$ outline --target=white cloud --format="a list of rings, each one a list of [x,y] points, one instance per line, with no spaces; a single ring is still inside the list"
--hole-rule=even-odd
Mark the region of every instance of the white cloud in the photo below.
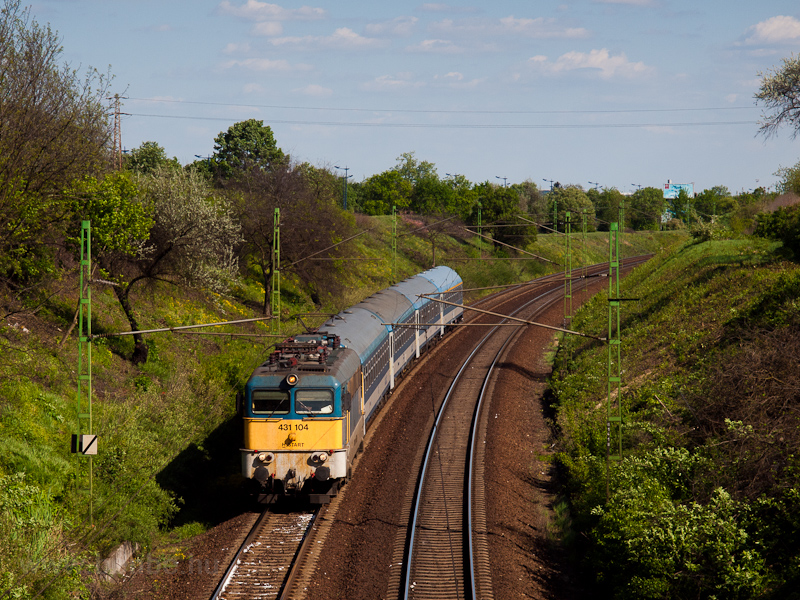
[[[481,84],[485,82],[485,79],[479,79],[465,80],[464,75],[459,72],[449,72],[444,75],[436,75],[434,79],[445,83],[447,87],[454,89],[472,89],[476,88]]]
[[[563,54],[554,61],[550,61],[546,56],[537,55],[529,59],[528,63],[534,68],[555,74],[565,72],[579,70],[587,70],[598,71],[601,78],[608,79],[618,76],[623,77],[632,77],[649,74],[653,70],[641,62],[630,62],[624,53],[612,57],[606,48],[592,50],[588,53],[574,51]]]
[[[320,97],[328,97],[333,94],[333,90],[316,84],[309,84],[307,86],[293,90],[295,92],[300,93],[307,96]]]
[[[384,91],[408,89],[423,87],[424,83],[418,81],[414,81],[411,73],[400,73],[396,76],[386,75],[379,76],[372,80],[361,85],[361,89],[368,91]]]
[[[255,71],[267,71],[290,72],[300,70],[308,71],[312,68],[310,65],[302,64],[291,64],[287,61],[282,59],[278,60],[274,60],[265,58],[250,58],[239,60],[232,60],[223,64],[223,68],[229,69],[238,67]]]
[[[800,20],[790,16],[776,16],[750,27],[748,31],[752,33],[745,40],[745,44],[773,44],[800,40]]]
[[[247,43],[242,44],[234,43],[229,43],[223,50],[223,54],[247,54],[250,50],[250,45]]]
[[[253,34],[263,36],[271,36],[269,37],[280,35],[283,33],[283,27],[281,22],[277,21],[264,21],[255,24],[252,30]]]
[[[503,33],[511,33],[538,38],[586,38],[590,33],[584,28],[559,28],[556,24],[556,19],[546,19],[541,17],[535,18],[518,18],[511,16],[500,19],[500,25]]]
[[[511,15],[498,20],[476,19],[463,19],[456,21],[452,19],[444,19],[430,26],[432,30],[452,35],[468,36],[473,39],[477,36],[504,36],[515,35],[533,38],[544,39],[563,38],[570,39],[585,38],[589,36],[589,31],[584,28],[562,27],[556,19],[539,17],[535,18],[518,18]]]
[[[456,54],[464,52],[464,48],[457,46],[452,41],[437,39],[432,39],[430,40],[425,40],[415,45],[407,47],[406,50],[412,52],[447,54]]]
[[[419,18],[401,16],[390,21],[368,24],[365,29],[368,34],[375,35],[407,36],[411,35]]]
[[[283,8],[279,5],[253,0],[247,0],[244,5],[235,6],[229,0],[225,0],[219,4],[219,11],[249,20],[268,21],[311,20],[325,19],[326,13],[325,9],[306,6],[294,9]]]
[[[364,37],[348,28],[339,28],[331,36],[308,36],[275,38],[270,40],[273,45],[280,46],[291,46],[320,47],[334,49],[344,49],[346,50],[376,48],[385,46],[387,43],[376,38],[370,38]]]

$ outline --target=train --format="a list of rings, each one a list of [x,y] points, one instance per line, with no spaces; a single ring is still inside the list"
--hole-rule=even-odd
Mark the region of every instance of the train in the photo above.
[[[382,402],[393,389],[404,370],[429,347],[463,318],[463,283],[457,271],[440,265],[378,292],[330,318],[321,326],[277,343],[266,360],[254,370],[237,400],[237,411],[243,421],[242,474],[261,503],[275,502],[286,497],[304,498],[315,504],[328,503],[351,476],[353,461]]]

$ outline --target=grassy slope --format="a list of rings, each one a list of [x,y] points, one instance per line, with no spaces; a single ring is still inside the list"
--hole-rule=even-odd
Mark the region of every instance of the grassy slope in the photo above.
[[[94,432],[99,435],[99,454],[92,462],[93,475],[91,505],[88,490],[88,459],[69,454],[69,435],[76,431],[76,389],[77,349],[74,337],[61,347],[58,343],[71,318],[77,299],[75,273],[65,273],[40,311],[9,319],[3,332],[9,341],[0,364],[0,590],[16,589],[20,596],[49,584],[45,597],[62,597],[83,585],[85,569],[123,539],[137,542],[146,549],[159,546],[158,559],[167,563],[186,549],[182,540],[236,511],[239,431],[233,418],[235,392],[266,354],[270,338],[226,338],[162,333],[149,336],[150,358],[146,364],[135,368],[126,358],[133,348],[130,337],[111,337],[93,342]],[[259,306],[264,291],[258,283],[244,282],[230,298],[160,286],[138,292],[134,300],[143,329],[257,317],[249,306]],[[388,218],[358,218],[358,226],[371,232],[354,240],[353,256],[381,259],[337,264],[347,281],[348,294],[323,309],[334,312],[392,283],[391,222]],[[559,268],[536,261],[460,260],[492,255],[488,246],[479,249],[463,240],[445,238],[437,241],[437,264],[449,264],[458,270],[468,287],[499,285],[538,276]],[[109,289],[95,286],[92,297],[93,334],[127,331],[128,325]],[[431,266],[430,243],[412,234],[398,239],[397,278],[407,277]],[[626,236],[623,254],[655,253],[681,238],[672,233]],[[608,234],[589,234],[586,243],[575,241],[573,265],[607,260]],[[283,317],[316,310],[292,276],[283,276]],[[557,262],[563,262],[563,238],[544,234],[529,250]],[[267,333],[267,325],[256,324],[221,331]],[[287,319],[282,332],[298,331],[299,324]]]
[[[574,528],[584,563],[609,597],[627,598],[700,597],[750,598],[783,596],[796,587],[800,563],[797,511],[798,426],[795,403],[798,378],[800,268],[774,255],[775,245],[757,239],[687,242],[675,251],[658,257],[623,281],[622,296],[640,300],[622,304],[622,369],[625,459],[606,472],[607,347],[577,339],[564,340],[553,379],[557,425],[561,435],[560,464],[565,467]],[[599,295],[576,317],[574,328],[602,336],[607,329],[608,307]]]

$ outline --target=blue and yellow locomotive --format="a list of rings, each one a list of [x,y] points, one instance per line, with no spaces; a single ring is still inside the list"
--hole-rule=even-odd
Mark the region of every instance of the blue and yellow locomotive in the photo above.
[[[266,362],[256,368],[246,385],[239,407],[244,426],[244,446],[241,451],[243,475],[258,484],[261,501],[272,501],[284,495],[307,494],[312,503],[327,503],[350,475],[352,462],[363,441],[366,430],[381,401],[395,385],[396,377],[433,341],[444,334],[447,326],[461,319],[464,309],[419,296],[427,296],[462,305],[462,281],[456,272],[447,267],[436,267],[379,292],[328,320],[316,331],[295,336],[277,344]]]

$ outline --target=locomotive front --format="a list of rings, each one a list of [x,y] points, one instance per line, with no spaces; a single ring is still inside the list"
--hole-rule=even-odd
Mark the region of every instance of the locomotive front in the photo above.
[[[313,503],[325,502],[336,493],[340,484],[347,476],[349,442],[352,436],[350,425],[351,401],[360,379],[360,363],[354,353],[340,347],[338,337],[318,333],[291,338],[278,345],[267,361],[255,370],[247,384],[240,408],[244,426],[244,446],[241,451],[243,476],[258,483],[261,501],[272,501],[283,495],[307,494]]]

